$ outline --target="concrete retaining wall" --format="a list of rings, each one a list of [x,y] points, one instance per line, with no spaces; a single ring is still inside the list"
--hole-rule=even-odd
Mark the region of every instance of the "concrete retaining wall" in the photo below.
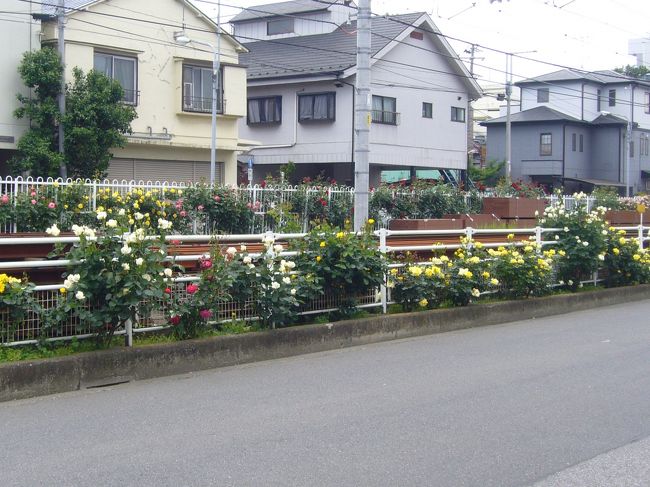
[[[0,402],[137,380],[146,379],[341,348],[475,327],[543,317],[650,298],[650,286],[645,285],[515,301],[500,302],[457,308],[393,315],[385,315],[328,324],[310,325],[246,334],[86,353],[53,359],[0,364]]]

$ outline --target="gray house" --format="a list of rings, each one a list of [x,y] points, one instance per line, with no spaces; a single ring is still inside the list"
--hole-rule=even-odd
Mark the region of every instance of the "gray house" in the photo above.
[[[631,193],[650,189],[650,82],[626,77],[612,71],[602,71],[590,73],[562,70],[515,84],[521,89],[521,103],[522,111],[511,115],[512,131],[512,178],[535,182],[551,187],[564,187],[567,191],[586,190],[605,185],[624,188],[628,181]],[[505,136],[506,116],[483,122],[487,129],[487,159],[504,160],[506,156]]]
[[[248,95],[247,118],[241,122],[240,135],[245,139],[257,141],[261,144],[239,158],[243,162],[254,161],[254,180],[258,181],[290,161],[296,164],[296,177],[323,175],[345,184],[353,181],[354,155],[354,120],[356,57],[356,9],[349,1],[321,2],[310,0],[300,0],[249,8],[232,19],[235,37],[250,51],[239,58],[248,68],[247,81]],[[370,172],[371,184],[415,174],[421,177],[440,177],[441,171],[459,178],[467,163],[466,135],[467,131],[466,115],[468,103],[480,96],[480,88],[426,13],[372,18],[372,110]]]

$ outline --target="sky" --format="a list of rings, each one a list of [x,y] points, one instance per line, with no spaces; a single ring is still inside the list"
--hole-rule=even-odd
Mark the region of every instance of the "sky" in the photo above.
[[[460,40],[448,39],[457,53],[468,60],[468,54],[464,52],[473,43],[483,46],[476,54],[475,73],[481,85],[501,84],[505,82],[506,56],[503,52],[522,53],[512,57],[513,82],[568,67],[589,70],[611,69],[628,64],[635,64],[635,58],[628,55],[628,39],[650,37],[650,0],[503,0],[492,3],[488,0],[371,0],[371,8],[374,14],[397,14],[417,12],[427,12],[444,35]],[[275,0],[221,0],[222,22],[226,22],[243,8],[277,2]],[[203,11],[216,18],[216,0],[193,0]],[[527,58],[559,65],[555,66],[523,58]]]

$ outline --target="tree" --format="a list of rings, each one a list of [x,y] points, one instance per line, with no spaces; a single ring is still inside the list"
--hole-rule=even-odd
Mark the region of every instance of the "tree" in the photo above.
[[[44,48],[38,51],[31,51],[24,54],[18,70],[21,77],[26,86],[33,90],[33,96],[29,97],[21,94],[16,95],[22,105],[14,112],[14,116],[19,119],[26,118],[30,120],[30,130],[19,140],[17,147],[19,155],[9,161],[10,168],[17,174],[28,171],[35,176],[57,176],[62,157],[58,152],[58,125],[60,118],[57,98],[60,92],[60,81],[63,71],[63,67],[58,54],[54,49]]]
[[[62,160],[66,163],[69,178],[96,178],[105,176],[111,156],[110,148],[122,147],[127,143],[123,134],[131,132],[130,122],[137,116],[134,107],[122,103],[123,90],[118,82],[107,77],[102,73],[92,70],[86,75],[78,68],[73,69],[73,82],[66,86],[66,112],[63,118],[59,112],[57,98],[60,92],[60,81],[64,70],[57,52],[47,46],[41,50],[25,53],[18,71],[26,86],[35,90],[32,98],[18,94],[18,99],[23,105],[15,111],[16,118],[29,118],[30,130],[18,141],[18,156],[10,160],[10,167],[14,173],[29,172],[32,176],[57,177]],[[64,141],[65,157],[58,153],[58,125],[62,120],[64,124]]]
[[[486,166],[481,169],[470,164],[468,167],[469,176],[472,181],[487,186],[494,186],[498,180],[502,175],[502,171],[505,165],[505,161],[499,161],[492,160],[487,162]]]
[[[643,78],[645,75],[650,74],[650,69],[645,66],[639,66],[627,65],[623,67],[616,68],[613,70],[626,76],[636,78]]]
[[[67,87],[65,123],[65,148],[68,173],[71,177],[86,178],[100,178],[105,176],[112,154],[109,149],[116,147],[123,147],[127,142],[123,134],[132,132],[130,125],[137,113],[133,107],[122,103],[123,89],[117,81],[110,79],[100,72],[92,70],[86,75],[76,67],[73,71],[73,84]]]

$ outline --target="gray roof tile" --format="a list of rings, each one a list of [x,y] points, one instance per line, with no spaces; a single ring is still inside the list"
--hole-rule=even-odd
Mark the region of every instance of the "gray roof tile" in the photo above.
[[[96,2],[98,0],[64,0],[64,5],[67,13],[76,9],[80,9],[86,6]],[[43,13],[48,14],[55,14],[58,7],[58,0],[44,0],[42,5],[42,9]]]
[[[590,72],[578,71],[567,69],[560,70],[524,80],[515,83],[517,86],[529,84],[542,83],[550,83],[564,81],[576,81],[585,80],[603,84],[628,83],[632,81],[644,85],[650,86],[650,82],[641,79],[631,78],[611,70],[603,70]]]
[[[585,122],[556,110],[544,106],[541,106],[515,113],[511,115],[511,123],[532,122],[559,121],[567,121],[585,123]],[[506,118],[505,116],[482,122],[481,125],[501,124],[506,122]]]
[[[342,71],[356,65],[356,21],[348,25],[343,25],[331,33],[305,36],[292,37],[273,40],[245,43],[246,39],[239,38],[250,52],[240,55],[240,63],[247,66],[249,80],[302,75],[312,75]],[[383,17],[373,17],[372,22],[372,55],[376,54],[401,32],[423,15],[422,13],[392,16],[405,23],[396,22]]]
[[[238,14],[229,21],[234,23],[262,18],[292,14],[299,14],[316,11],[327,10],[330,4],[335,3],[343,3],[343,0],[331,0],[327,2],[316,0],[291,0],[277,3],[253,6],[245,8]]]

